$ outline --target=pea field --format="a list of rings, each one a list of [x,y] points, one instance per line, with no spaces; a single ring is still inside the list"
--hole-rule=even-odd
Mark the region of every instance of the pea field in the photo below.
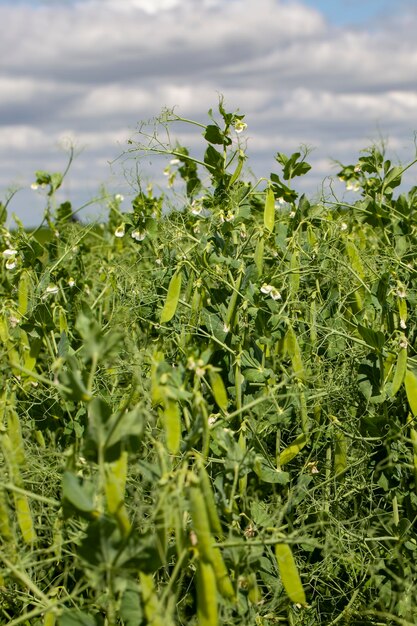
[[[226,110],[222,99],[205,124],[181,118],[168,111],[128,142],[127,157],[151,159],[165,171],[165,192],[137,178],[130,199],[107,195],[104,219],[76,221],[77,210],[67,201],[57,201],[63,179],[72,173],[36,172],[34,185],[45,194],[44,222],[34,231],[5,221],[13,209],[13,197],[0,204],[0,625],[27,626],[416,626],[417,615],[417,186],[405,189],[403,175],[414,172],[415,154],[407,164],[392,164],[384,146],[373,145],[336,172],[347,188],[340,199],[330,188],[312,200],[300,191],[300,183],[310,172],[307,150],[275,155],[275,171],[258,180],[249,173],[244,115]],[[199,131],[202,149],[199,157],[171,138],[171,123]]]

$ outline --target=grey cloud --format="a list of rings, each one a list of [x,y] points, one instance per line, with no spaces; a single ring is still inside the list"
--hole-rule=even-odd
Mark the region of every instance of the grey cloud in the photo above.
[[[357,147],[363,147],[380,132],[391,136],[398,153],[411,152],[417,100],[415,77],[417,70],[417,11],[376,23],[372,30],[331,28],[319,13],[298,2],[283,3],[276,0],[231,0],[225,1],[166,0],[153,12],[158,3],[147,0],[104,0],[74,3],[45,3],[37,8],[22,4],[0,7],[0,23],[7,25],[0,41],[0,91],[0,155],[7,165],[0,176],[3,189],[7,179],[31,180],[35,168],[59,168],[64,158],[57,147],[62,136],[71,135],[84,150],[74,164],[71,191],[74,201],[81,202],[104,179],[113,179],[106,164],[126,148],[125,140],[133,134],[137,121],[157,115],[162,107],[178,105],[178,113],[205,121],[207,108],[216,106],[218,92],[224,93],[229,108],[239,107],[247,115],[250,154],[257,174],[268,175],[276,150],[295,150],[301,142],[317,147],[310,157],[315,169],[309,180],[317,187],[331,156],[344,160],[354,159]],[[199,149],[199,137],[182,131],[184,137]]]

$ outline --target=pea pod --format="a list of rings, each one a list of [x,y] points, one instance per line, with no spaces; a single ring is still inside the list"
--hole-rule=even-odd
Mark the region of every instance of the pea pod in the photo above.
[[[334,473],[337,478],[344,474],[347,468],[347,442],[344,433],[339,431],[335,433],[335,437],[334,441],[335,445],[334,462]]]
[[[417,377],[413,371],[407,370],[405,374],[405,379],[404,379],[407,398],[413,416],[417,416]]]
[[[30,281],[28,272],[25,270],[23,270],[20,276],[18,287],[18,311],[19,315],[24,316],[28,309],[28,301]]]
[[[407,316],[407,302],[405,298],[398,298],[397,301],[398,310],[400,319],[400,324],[401,328],[406,328]]]
[[[238,298],[243,275],[243,271],[239,270],[237,278],[233,287],[233,291],[229,301],[228,310],[227,308],[225,323],[226,328],[232,329],[234,322],[236,314]]]
[[[10,524],[9,509],[5,490],[0,486],[0,537],[3,541],[8,543],[12,542],[13,538],[13,534],[12,529]]]
[[[33,544],[37,538],[33,523],[33,520],[28,499],[26,495],[18,494],[14,494],[15,508],[18,524],[24,541],[28,544]]]
[[[170,281],[164,306],[161,313],[160,318],[160,323],[162,324],[170,321],[174,316],[176,312],[179,301],[180,294],[181,290],[182,278],[181,270],[177,270],[172,277]]]
[[[170,622],[167,623],[166,615],[164,619],[162,612],[162,608],[160,605],[159,599],[156,593],[152,575],[139,572],[139,577],[141,590],[141,594],[146,618],[148,626],[168,626]]]
[[[130,531],[130,525],[127,513],[124,504],[125,487],[127,474],[127,463],[128,455],[126,451],[123,451],[118,460],[111,463],[107,463],[105,467],[105,491],[108,510],[110,514],[114,515],[124,535]]]
[[[7,430],[15,461],[20,466],[25,465],[25,454],[20,422],[19,417],[15,409],[9,406],[7,412]]]
[[[279,465],[282,466],[288,463],[303,449],[307,442],[307,438],[304,432],[299,435],[296,438],[289,446],[282,450],[279,456]]]
[[[222,536],[222,529],[219,517],[218,515],[212,487],[209,476],[203,463],[200,458],[198,461],[199,477],[201,489],[205,502],[211,530],[216,536]]]
[[[306,599],[305,594],[291,548],[288,544],[284,543],[275,544],[275,553],[282,583],[287,594],[291,601],[296,604],[306,605]]]
[[[274,193],[271,187],[267,189],[264,210],[264,225],[267,230],[272,233],[274,229],[275,215],[275,200]]]
[[[395,396],[399,390],[404,380],[406,374],[407,368],[407,347],[401,347],[398,353],[398,355],[395,370],[390,393],[391,397]]]
[[[290,264],[290,268],[289,291],[291,297],[295,297],[299,291],[300,281],[300,269],[299,254],[296,249],[291,255]]]
[[[179,404],[176,400],[167,397],[164,402],[163,418],[164,422],[166,441],[168,451],[172,454],[178,454],[181,442],[181,416]]]
[[[209,369],[208,373],[213,394],[215,400],[217,404],[223,411],[227,411],[228,405],[228,401],[226,389],[223,382],[222,378],[218,372],[213,369]]]
[[[37,539],[32,516],[28,499],[26,495],[14,492],[14,499],[15,511],[19,527],[24,541],[28,544],[33,544]],[[16,458],[13,445],[8,434],[3,434],[1,438],[1,447],[6,461],[9,468],[11,478],[16,486],[23,487],[23,482],[20,471],[18,459]]]
[[[254,254],[254,262],[257,269],[258,277],[261,277],[263,273],[264,251],[264,240],[263,236],[260,236],[257,241]]]
[[[290,326],[287,332],[285,341],[286,345],[286,349],[288,354],[291,359],[294,376],[300,380],[304,382],[306,377],[301,352],[296,335],[292,327]]]
[[[197,478],[193,477],[189,488],[190,511],[193,528],[197,537],[197,546],[200,557],[207,562],[212,562],[214,547],[209,518],[203,494],[200,488],[200,484]]]
[[[197,537],[197,549],[201,560],[212,565],[219,591],[223,596],[229,599],[234,599],[235,595],[233,587],[229,577],[228,572],[221,553],[219,549],[215,546],[211,530],[209,517],[204,497],[198,479],[192,477],[190,483],[189,491],[190,511],[193,528]]]
[[[318,336],[317,333],[316,320],[317,316],[316,305],[316,299],[317,298],[313,297],[310,304],[310,338],[313,349],[316,345]]]
[[[43,626],[55,626],[57,617],[56,618],[56,614],[52,611],[46,611],[44,617]]]
[[[199,560],[196,575],[197,603],[197,612],[198,626],[218,626],[217,584],[215,575],[212,564]]]

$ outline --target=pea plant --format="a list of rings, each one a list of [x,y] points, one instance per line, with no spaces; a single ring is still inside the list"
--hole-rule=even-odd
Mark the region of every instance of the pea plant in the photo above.
[[[37,172],[35,185],[46,187],[45,222],[34,231],[6,228],[8,204],[1,205],[0,362],[4,384],[0,397],[0,624],[41,626],[252,625],[413,624],[416,615],[417,417],[416,301],[415,272],[417,188],[401,192],[403,174],[410,166],[392,165],[383,148],[371,147],[352,165],[341,165],[338,175],[353,193],[338,201],[331,195],[312,201],[298,190],[298,179],[310,172],[307,150],[276,154],[276,170],[258,181],[247,175],[244,114],[227,111],[222,98],[206,124],[184,119],[166,110],[151,129],[142,124],[127,146],[126,159],[161,158],[169,189],[159,195],[137,182],[128,210],[121,195],[107,197],[108,219],[81,225],[69,201],[58,205],[55,194],[65,174]],[[183,123],[201,132],[201,157],[171,139],[171,128]]]

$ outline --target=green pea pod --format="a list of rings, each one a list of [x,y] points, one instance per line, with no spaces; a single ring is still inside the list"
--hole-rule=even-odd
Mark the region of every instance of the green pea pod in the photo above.
[[[352,268],[357,275],[361,279],[365,279],[365,273],[362,261],[359,252],[357,248],[353,242],[348,240],[345,245],[346,249]]]
[[[399,390],[404,380],[406,374],[407,368],[407,347],[401,347],[398,354],[395,370],[390,393],[391,397],[395,396]]]
[[[198,480],[194,476],[189,488],[189,493],[190,511],[193,528],[197,537],[197,546],[200,558],[207,562],[212,562],[214,548],[209,519],[204,497]]]
[[[335,445],[334,462],[334,473],[336,477],[341,476],[346,471],[347,467],[347,443],[345,435],[339,431],[335,433],[335,437],[334,441]]]
[[[290,269],[289,290],[291,297],[296,296],[298,292],[300,284],[300,271],[299,254],[297,250],[292,253],[290,261]]]
[[[263,272],[264,250],[264,239],[262,235],[258,240],[256,244],[254,256],[254,262],[257,269],[258,275],[260,277],[261,277]]]
[[[161,324],[165,323],[171,320],[174,316],[176,312],[179,300],[181,290],[182,278],[181,270],[177,270],[172,277],[170,281],[164,306],[161,313],[160,320]]]
[[[242,283],[243,271],[239,270],[239,272],[234,285],[232,294],[230,298],[228,308],[226,314],[225,325],[230,331],[234,324],[237,308],[238,298],[240,294],[239,291]]]
[[[228,188],[231,188],[236,181],[237,181],[241,173],[243,164],[245,159],[244,155],[239,155],[238,162],[237,166],[229,181],[228,186]]]
[[[291,548],[288,544],[282,543],[275,545],[275,554],[282,583],[287,594],[291,601],[296,604],[300,604],[304,606],[307,604],[305,594]]]
[[[124,450],[118,460],[111,463],[107,463],[105,467],[105,490],[108,512],[115,516],[124,535],[127,535],[130,530],[130,525],[126,509],[124,505],[125,486],[127,475],[127,466],[128,454]]]
[[[33,544],[37,538],[33,524],[33,520],[27,496],[19,494],[14,494],[15,508],[18,524],[24,541],[28,544]]]
[[[405,375],[405,379],[404,379],[407,398],[413,416],[417,416],[417,377],[412,370],[407,370]]]
[[[235,595],[233,587],[229,577],[228,572],[219,548],[215,546],[211,530],[210,522],[207,507],[203,493],[200,487],[200,481],[193,476],[189,489],[190,511],[193,528],[197,537],[197,548],[200,559],[206,563],[210,563],[213,569],[219,591],[225,598],[234,599]]]
[[[280,467],[290,462],[294,458],[296,457],[299,452],[303,449],[307,442],[307,438],[304,432],[299,435],[296,438],[288,447],[281,451],[279,458]]]
[[[9,508],[5,491],[0,485],[0,536],[1,540],[8,543],[12,542],[13,538],[13,534],[10,522],[9,512]]]
[[[294,374],[299,380],[304,381],[306,377],[303,363],[301,351],[294,331],[292,327],[289,327],[286,336],[286,349],[288,354],[291,359]]]
[[[167,449],[172,454],[178,454],[180,449],[181,437],[181,415],[179,406],[177,401],[173,399],[167,398],[165,401],[163,415],[165,430]]]
[[[209,519],[210,527],[213,533],[218,536],[222,536],[223,533],[215,502],[213,490],[209,476],[201,459],[199,457],[198,461],[199,477],[202,494],[205,500],[206,508]]]
[[[21,316],[23,316],[26,314],[28,307],[28,301],[30,281],[28,272],[25,270],[23,270],[20,277],[18,287],[18,311]]]
[[[268,188],[266,195],[264,210],[264,225],[267,230],[272,233],[274,229],[275,217],[275,199],[274,194],[272,188]]]
[[[400,323],[402,329],[406,327],[407,317],[407,302],[405,298],[398,298],[397,301],[398,310],[400,319]]]
[[[144,611],[148,626],[169,626],[170,622],[163,614],[162,608],[155,588],[152,575],[139,572],[139,578]]]
[[[218,405],[223,411],[227,411],[228,403],[227,393],[222,379],[220,375],[216,370],[210,369],[208,373],[213,394],[215,400]]]
[[[197,600],[197,614],[198,626],[218,626],[218,614],[217,591],[216,577],[213,568],[211,564],[200,560],[197,566],[196,578]]]
[[[15,460],[19,466],[23,466],[25,463],[25,457],[24,446],[19,417],[16,411],[13,407],[8,407],[7,414],[7,430],[12,448],[12,452]]]

